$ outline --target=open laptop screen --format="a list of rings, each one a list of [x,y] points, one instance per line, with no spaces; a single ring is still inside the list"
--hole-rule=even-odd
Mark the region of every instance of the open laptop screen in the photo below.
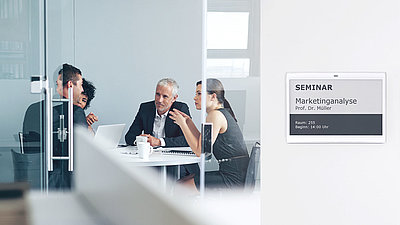
[[[125,127],[125,124],[113,124],[111,125],[103,125],[99,126],[95,135],[94,139],[95,143],[96,141],[100,141],[105,144],[104,148],[110,149],[114,149],[117,147]]]

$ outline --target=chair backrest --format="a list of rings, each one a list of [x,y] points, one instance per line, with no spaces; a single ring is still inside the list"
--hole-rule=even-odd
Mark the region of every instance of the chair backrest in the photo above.
[[[254,190],[256,178],[258,177],[259,171],[260,150],[260,143],[258,142],[256,142],[252,149],[250,157],[248,166],[247,171],[245,182],[245,188],[244,186],[245,191],[251,192]]]
[[[29,183],[31,188],[33,189],[37,189],[41,187],[41,166],[40,164],[43,154],[39,153],[29,154],[24,154],[18,153],[13,150],[11,150],[13,162],[14,170],[14,181],[17,182],[27,182]]]
[[[21,153],[38,153],[42,151],[41,146],[45,146],[44,139],[44,132],[43,128],[45,127],[45,114],[40,112],[45,112],[45,105],[43,99],[42,101],[36,102],[30,105],[26,110],[23,122],[22,131],[23,136],[21,137],[23,148]]]
[[[24,150],[23,137],[23,133],[22,132],[18,132],[19,141],[20,147],[20,151],[23,155],[24,154]]]

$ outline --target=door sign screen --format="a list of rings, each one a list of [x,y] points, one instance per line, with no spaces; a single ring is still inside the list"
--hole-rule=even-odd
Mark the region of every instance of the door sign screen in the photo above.
[[[385,143],[385,73],[288,73],[287,76],[287,139],[288,143]]]

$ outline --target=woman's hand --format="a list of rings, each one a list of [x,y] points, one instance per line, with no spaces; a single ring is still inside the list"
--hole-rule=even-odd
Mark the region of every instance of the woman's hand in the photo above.
[[[190,117],[184,113],[176,109],[171,110],[173,111],[169,111],[170,116],[169,117],[173,120],[175,121],[173,122],[180,126],[182,126],[184,123],[185,125],[188,118],[190,119]]]
[[[173,109],[173,111],[178,113],[181,114],[187,121],[187,119],[191,119],[188,115],[181,111],[177,109]]]
[[[96,116],[92,113],[92,112],[88,114],[86,118],[86,120],[89,126],[91,126],[94,122],[98,121],[98,117]]]

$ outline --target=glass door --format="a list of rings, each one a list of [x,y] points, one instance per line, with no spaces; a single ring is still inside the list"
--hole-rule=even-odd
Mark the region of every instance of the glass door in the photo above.
[[[74,45],[74,1],[68,0],[47,1],[43,0],[0,0],[0,92],[2,108],[0,115],[1,124],[0,129],[0,183],[27,182],[31,189],[44,191],[51,190],[71,190],[70,174],[73,169],[73,156],[69,153],[72,140],[68,122],[68,112],[72,105],[57,89],[57,80],[63,80],[62,65],[66,63],[73,65],[75,52]],[[53,151],[55,146],[61,155]],[[68,175],[67,182],[64,175]],[[63,156],[66,151],[67,157]]]
[[[205,190],[208,191],[207,185],[213,181],[207,178],[208,172],[220,170],[228,176],[223,175],[223,180],[236,180],[230,183],[226,182],[221,184],[224,187],[250,190],[259,189],[259,155],[252,151],[259,146],[260,136],[260,73],[259,69],[260,53],[259,27],[260,21],[259,7],[260,1],[256,0],[245,0],[241,1],[227,0],[207,0],[207,9],[203,11],[205,21],[203,21],[203,66],[201,91],[202,95],[202,122],[210,121],[206,119],[209,112],[219,111],[221,117],[214,119],[214,123],[227,123],[227,128],[222,126],[213,130],[213,137],[215,141],[212,145],[213,158],[205,163],[204,170]],[[207,132],[202,132],[202,136],[206,136]]]
[[[2,109],[0,113],[1,124],[0,129],[0,183],[28,182],[31,189],[46,190],[47,174],[45,170],[45,150],[44,146],[45,120],[44,105],[45,95],[42,88],[45,84],[45,80],[44,21],[44,2],[40,0],[33,0],[29,1],[1,0],[0,5],[0,94]]]

